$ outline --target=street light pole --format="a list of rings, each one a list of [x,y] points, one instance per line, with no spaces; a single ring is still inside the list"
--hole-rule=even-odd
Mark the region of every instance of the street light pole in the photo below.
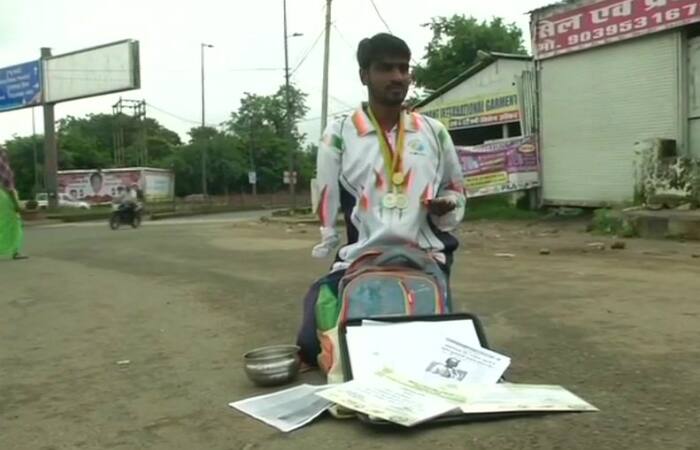
[[[294,167],[294,149],[291,141],[292,133],[292,109],[290,93],[290,78],[288,52],[287,8],[286,7],[286,0],[283,0],[283,16],[284,22],[283,26],[284,36],[285,77],[285,88],[287,141],[289,148],[289,161],[288,165],[289,177],[289,188],[292,204],[292,214],[296,209],[296,201]]]
[[[328,101],[329,79],[330,44],[331,11],[331,0],[326,0],[325,38],[324,53],[323,78],[322,89],[322,102],[321,125],[321,134],[323,137],[323,134],[327,125],[328,113]]]
[[[204,49],[214,47],[210,44],[201,43],[201,124],[202,132],[204,132],[205,124],[205,80],[204,57]],[[204,147],[202,151],[202,159],[201,163],[202,167],[202,193],[205,197],[208,195],[207,188],[207,150],[208,142],[204,143]]]

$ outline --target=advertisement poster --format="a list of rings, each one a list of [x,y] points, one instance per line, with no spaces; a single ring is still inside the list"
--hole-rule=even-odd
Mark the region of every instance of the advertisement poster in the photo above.
[[[514,91],[504,93],[485,95],[469,98],[454,104],[441,106],[437,108],[431,108],[421,109],[421,113],[439,120],[449,129],[456,129],[516,122],[520,120],[520,110],[518,94]]]
[[[59,173],[58,178],[58,192],[67,194],[73,199],[86,201],[92,204],[107,203],[111,202],[118,194],[119,188],[125,189],[127,186],[131,187],[135,186],[142,187],[140,183],[140,171],[135,170],[127,172],[89,171],[82,171],[78,173]]]
[[[584,6],[553,14],[537,21],[533,35],[536,58],[543,59],[603,45],[686,25],[700,21],[700,3],[696,0],[598,0]]]
[[[145,187],[144,192],[146,201],[151,202],[165,201],[172,200],[174,194],[173,175],[168,172],[145,171]]]
[[[138,168],[133,170],[118,169],[114,170],[73,170],[58,173],[58,192],[66,194],[72,199],[85,201],[92,204],[98,204],[109,203],[120,196],[120,190],[123,191],[128,187],[140,189],[144,195],[146,201],[152,202],[172,200],[174,193],[172,172]]]
[[[477,197],[529,189],[540,185],[539,168],[539,158],[536,143],[536,139],[532,136],[528,136],[501,140],[472,147],[457,147],[458,153],[465,177],[465,185],[467,197]]]

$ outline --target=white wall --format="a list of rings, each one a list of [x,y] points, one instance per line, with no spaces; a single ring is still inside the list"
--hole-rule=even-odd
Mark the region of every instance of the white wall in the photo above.
[[[505,59],[498,59],[498,60],[452,89],[421,108],[424,110],[428,110],[451,104],[457,103],[467,98],[488,94],[494,94],[516,90],[515,81],[515,77],[521,75],[522,72],[531,68],[533,63],[529,61]]]
[[[608,203],[620,203],[632,200],[634,195],[634,143],[647,138],[679,139],[682,130],[679,100],[679,59],[681,40],[679,32],[675,31],[648,36],[542,61],[540,69],[540,128],[543,181],[543,196],[545,203],[580,205]]]

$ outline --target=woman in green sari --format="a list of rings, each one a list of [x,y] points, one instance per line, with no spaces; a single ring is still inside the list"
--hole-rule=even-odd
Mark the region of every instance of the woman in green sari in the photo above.
[[[23,231],[20,216],[20,206],[17,197],[14,181],[14,174],[9,163],[9,157],[6,150],[0,146],[0,256],[10,256],[14,259],[24,259],[20,252],[23,241]]]

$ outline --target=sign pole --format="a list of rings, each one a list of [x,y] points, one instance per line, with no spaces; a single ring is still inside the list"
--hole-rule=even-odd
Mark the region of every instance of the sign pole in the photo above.
[[[55,128],[54,103],[49,103],[44,100],[43,105],[44,129],[44,152],[45,178],[45,184],[48,195],[49,208],[54,210],[58,205],[58,200],[57,193],[58,189],[57,176],[58,167],[57,154],[57,146]],[[46,64],[45,60],[51,57],[51,48],[41,48],[41,60],[42,84],[46,79]],[[42,96],[46,100],[46,94],[45,89],[42,89]]]
[[[40,185],[39,178],[38,161],[38,157],[37,140],[36,131],[35,108],[33,107],[31,108],[32,122],[32,136],[33,158],[34,182],[33,190],[33,194],[35,198],[37,193],[39,193]]]

